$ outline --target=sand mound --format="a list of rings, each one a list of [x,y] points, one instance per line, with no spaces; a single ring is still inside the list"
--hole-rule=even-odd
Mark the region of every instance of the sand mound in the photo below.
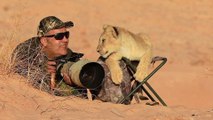
[[[129,1],[115,0],[112,3],[107,0],[98,1],[70,1],[66,0],[62,1],[54,1],[48,0],[44,1],[14,0],[2,0],[0,6],[0,63],[0,119],[4,120],[23,119],[55,119],[59,120],[70,119],[154,119],[169,119],[167,120],[176,119],[191,119],[208,120],[213,118],[213,91],[212,87],[213,83],[213,59],[212,55],[213,47],[212,41],[213,37],[212,31],[213,21],[213,10],[212,6],[213,4],[212,0],[192,1],[167,0],[159,2],[153,0],[147,0],[143,1],[133,0]],[[91,101],[74,97],[55,97],[33,88],[27,84],[25,79],[17,75],[6,74],[6,65],[8,61],[10,52],[18,43],[36,35],[37,25],[41,18],[51,15],[55,15],[65,21],[71,20],[76,24],[71,30],[70,47],[75,51],[86,53],[84,57],[95,61],[98,57],[96,50],[98,39],[102,31],[103,24],[109,24],[123,27],[135,33],[140,32],[147,33],[151,37],[154,48],[154,55],[167,57],[168,61],[165,66],[148,81],[152,86],[166,102],[169,107],[157,106],[147,106],[144,101],[138,104],[124,105],[105,103],[98,101]]]

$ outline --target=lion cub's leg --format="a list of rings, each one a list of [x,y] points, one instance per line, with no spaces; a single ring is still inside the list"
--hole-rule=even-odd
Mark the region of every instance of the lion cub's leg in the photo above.
[[[135,79],[140,82],[148,75],[148,69],[151,62],[152,54],[151,49],[147,51],[146,52],[142,57],[140,60],[140,61],[137,67],[136,73],[134,75]]]
[[[122,70],[119,64],[119,60],[116,60],[110,56],[110,57],[107,58],[105,62],[109,69],[111,74],[112,81],[116,84],[120,84],[123,78],[123,75]]]

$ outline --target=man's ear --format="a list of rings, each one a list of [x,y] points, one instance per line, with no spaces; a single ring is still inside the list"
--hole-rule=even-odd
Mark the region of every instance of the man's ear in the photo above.
[[[41,37],[40,40],[41,44],[45,47],[47,46],[47,39],[43,37]]]

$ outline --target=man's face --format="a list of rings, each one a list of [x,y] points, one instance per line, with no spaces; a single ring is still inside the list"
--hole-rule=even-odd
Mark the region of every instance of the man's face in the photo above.
[[[43,38],[42,36],[41,42],[44,47],[44,52],[48,55],[46,56],[50,59],[55,59],[53,58],[60,56],[65,55],[67,54],[69,39],[68,41],[69,34],[67,30],[65,29],[67,28],[62,28],[58,29],[50,30]]]

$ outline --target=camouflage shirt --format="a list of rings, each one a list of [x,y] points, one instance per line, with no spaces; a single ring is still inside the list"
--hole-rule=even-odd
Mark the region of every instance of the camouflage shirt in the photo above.
[[[41,90],[45,91],[50,92],[50,73],[49,75],[45,67],[46,63],[48,60],[43,51],[42,52],[42,47],[40,43],[40,39],[38,37],[34,37],[24,42],[19,44],[14,50],[12,54],[11,61],[13,63],[11,69],[12,71],[21,75],[27,78],[29,83],[31,84],[35,87]],[[58,95],[68,95],[76,92],[73,88],[63,82],[63,77],[61,77],[60,73],[56,73],[56,82],[57,84],[55,90],[55,94]],[[68,49],[68,54],[64,56],[61,56],[57,58],[57,61],[63,60],[67,60],[72,57],[72,56],[77,54]]]
[[[120,103],[122,99],[128,95],[131,91],[131,79],[133,79],[131,74],[128,70],[127,66],[123,60],[120,61],[120,64],[119,64],[123,73],[122,83],[121,81],[121,83],[117,85],[112,82],[111,74],[108,67],[107,66],[102,58],[99,58],[98,61],[99,65],[100,63],[104,69],[105,73],[104,81],[101,88],[99,93],[97,97],[99,99],[105,102]],[[129,98],[122,103],[126,104],[130,104],[132,98]]]

